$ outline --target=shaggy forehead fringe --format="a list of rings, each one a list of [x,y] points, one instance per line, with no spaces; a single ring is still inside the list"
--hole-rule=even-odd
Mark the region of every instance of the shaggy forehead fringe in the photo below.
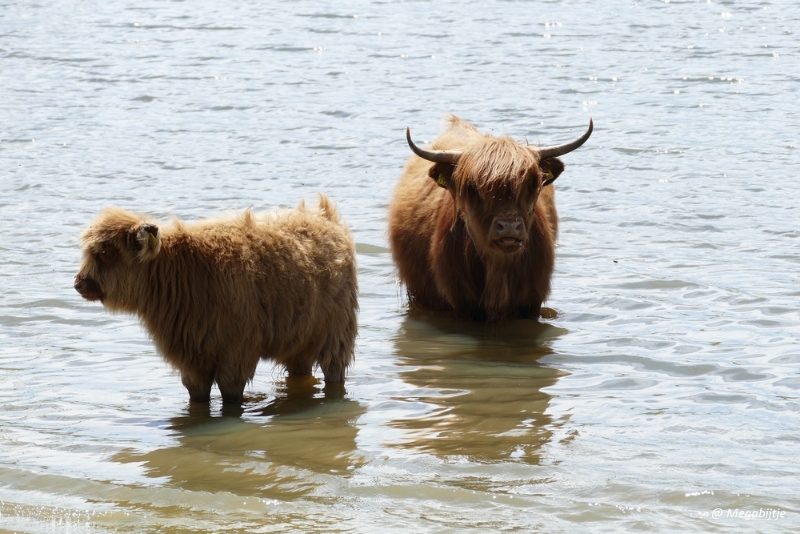
[[[453,177],[457,193],[462,196],[468,186],[475,187],[482,196],[493,194],[506,190],[515,196],[519,195],[530,176],[538,170],[538,159],[534,151],[508,138],[488,138],[464,151],[455,170]]]
[[[113,240],[114,238],[124,234],[132,227],[138,223],[146,222],[144,218],[128,212],[121,208],[117,207],[110,207],[103,210],[90,225],[81,235],[81,242],[84,246],[101,242]]]

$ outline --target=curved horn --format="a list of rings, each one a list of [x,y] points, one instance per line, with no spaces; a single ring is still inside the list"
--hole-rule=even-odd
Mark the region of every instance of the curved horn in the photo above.
[[[425,150],[415,145],[411,139],[410,130],[407,126],[406,135],[409,146],[416,155],[426,160],[437,163],[447,163],[455,165],[458,161],[461,155],[461,151],[433,150]]]
[[[581,137],[571,142],[560,145],[551,146],[539,148],[537,151],[541,160],[548,158],[561,156],[575,150],[585,143],[589,138],[593,130],[593,122],[591,118],[588,129]]]

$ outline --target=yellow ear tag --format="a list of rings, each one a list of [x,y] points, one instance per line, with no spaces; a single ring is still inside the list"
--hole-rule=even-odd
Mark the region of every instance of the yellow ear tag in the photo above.
[[[448,183],[447,182],[447,178],[441,173],[440,173],[437,178],[436,182],[440,187],[447,188]]]
[[[148,232],[149,239],[148,240],[149,249],[154,250],[157,248],[158,242],[156,236],[153,234]]]

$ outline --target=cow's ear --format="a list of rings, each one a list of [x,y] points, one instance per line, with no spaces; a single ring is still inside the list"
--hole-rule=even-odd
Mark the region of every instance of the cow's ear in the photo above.
[[[448,189],[450,188],[452,176],[454,169],[454,165],[447,163],[436,163],[429,169],[429,176],[436,182],[438,186]]]
[[[135,230],[134,237],[134,246],[138,252],[138,256],[141,261],[148,261],[154,258],[159,252],[161,244],[161,238],[159,228],[155,224],[145,223]]]
[[[564,171],[565,167],[564,163],[556,157],[545,159],[539,162],[539,165],[544,177],[542,187],[552,184],[560,175]]]

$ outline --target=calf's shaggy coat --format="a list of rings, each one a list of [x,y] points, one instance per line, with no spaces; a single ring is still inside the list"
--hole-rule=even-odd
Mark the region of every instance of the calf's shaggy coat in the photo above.
[[[578,140],[562,145],[540,148],[520,144],[510,139],[481,134],[473,125],[452,115],[449,130],[434,141],[431,150],[416,148],[407,130],[408,144],[417,155],[410,158],[400,178],[390,209],[389,234],[392,251],[401,279],[406,284],[410,305],[426,309],[448,311],[469,319],[493,322],[515,317],[539,317],[542,302],[548,297],[555,258],[555,244],[558,222],[552,183],[564,170],[564,165],[557,157],[577,148],[590,137],[592,127]]]
[[[240,403],[246,383],[253,378],[259,359],[270,359],[284,366],[290,375],[308,375],[317,363],[323,371],[326,382],[342,382],[352,361],[357,327],[357,288],[355,254],[353,238],[328,199],[320,194],[319,209],[309,209],[302,202],[298,208],[260,214],[248,211],[231,217],[187,223],[175,220],[161,227],[143,217],[115,207],[104,209],[82,234],[83,263],[75,279],[75,288],[86,300],[101,301],[107,310],[137,314],[160,352],[179,372],[192,401],[208,401],[213,382],[218,385],[224,402]]]

